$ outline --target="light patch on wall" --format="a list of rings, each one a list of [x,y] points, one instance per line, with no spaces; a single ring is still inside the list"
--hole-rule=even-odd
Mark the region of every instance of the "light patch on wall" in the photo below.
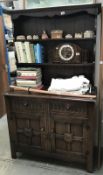
[[[63,1],[57,0],[51,0],[53,1],[47,0],[25,0],[25,4],[26,8],[38,8],[49,7],[60,6],[73,5],[84,4],[88,4],[96,2],[94,1],[96,0],[84,0],[86,1],[82,0],[61,0]]]
[[[96,0],[97,3],[101,3],[103,7],[103,0]]]

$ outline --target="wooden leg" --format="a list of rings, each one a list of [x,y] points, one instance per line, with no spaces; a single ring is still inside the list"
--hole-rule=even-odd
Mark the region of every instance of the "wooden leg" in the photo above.
[[[93,173],[93,157],[92,153],[88,154],[87,157],[86,168],[89,173]]]
[[[12,142],[11,144],[11,156],[14,160],[15,159],[17,158],[16,153],[15,146]]]

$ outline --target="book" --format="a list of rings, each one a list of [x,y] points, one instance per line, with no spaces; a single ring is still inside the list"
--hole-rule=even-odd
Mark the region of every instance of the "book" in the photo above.
[[[22,45],[24,54],[25,59],[25,63],[28,63],[27,56],[24,43],[22,41]]]
[[[18,87],[18,85],[21,86],[36,86],[34,87],[41,85],[43,83],[41,81],[31,80],[20,80],[16,79],[16,83]]]
[[[37,71],[41,72],[41,68],[29,67],[18,67],[18,71]]]
[[[16,82],[22,84],[30,84],[35,85],[39,82],[36,80],[24,80],[16,79]]]
[[[33,85],[34,86],[30,86],[26,85],[28,86],[24,85],[25,86],[21,85],[18,84],[17,86],[20,87],[31,87],[31,88],[40,90],[44,88],[45,87],[41,84],[39,84],[35,86]]]
[[[43,63],[43,46],[42,45],[37,43],[37,44],[34,45],[34,47],[35,59],[36,63]]]
[[[18,63],[21,63],[21,59],[20,50],[19,49],[18,42],[15,42],[15,47],[17,58]]]
[[[42,75],[41,70],[40,68],[30,69],[32,70],[28,69],[24,68],[26,69],[18,69],[17,72],[17,76],[41,76]]]
[[[36,75],[40,76],[41,74],[42,73],[31,71],[17,71],[17,75],[20,76],[38,76]]]
[[[10,73],[15,72],[17,70],[16,61],[15,55],[14,51],[8,51],[8,57],[10,69]]]
[[[40,68],[36,68],[34,69],[33,67],[31,71],[29,67],[29,69],[27,68],[22,69],[24,70],[21,69],[17,70],[17,74],[16,81],[17,86],[19,86],[24,87],[22,86],[27,87],[36,87],[41,85],[42,84],[41,77],[42,79],[41,69]]]
[[[30,44],[30,49],[32,61],[32,63],[35,63],[35,55],[34,51],[33,44]]]
[[[15,44],[17,55],[18,63],[27,63],[27,59],[24,46],[24,43],[20,42],[15,42]]]
[[[25,43],[24,41],[25,50],[27,59],[27,63],[33,63],[31,51],[30,46],[30,44],[27,40]]]
[[[41,76],[17,76],[17,80],[18,79],[30,80],[34,80],[41,79]]]

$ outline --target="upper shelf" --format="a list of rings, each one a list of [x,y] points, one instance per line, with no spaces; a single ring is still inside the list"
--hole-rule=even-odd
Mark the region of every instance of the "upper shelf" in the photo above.
[[[42,39],[32,40],[13,40],[15,41],[19,41],[26,42],[24,41],[33,42],[37,42],[35,43],[40,42],[52,42],[65,41],[95,41],[96,39],[96,37],[92,37],[94,38],[72,38],[64,39],[66,38],[58,39],[49,39],[51,38],[46,39]]]
[[[21,15],[27,16],[42,17],[46,16],[51,17],[55,16],[56,14],[57,16],[68,15],[82,12],[86,12],[90,14],[96,15],[100,13],[101,11],[101,4],[99,3],[95,3],[97,4],[91,4],[79,5],[65,6],[53,7],[43,8],[33,9],[17,10],[11,10],[3,9],[3,12],[9,14],[11,14],[13,18],[16,18]]]

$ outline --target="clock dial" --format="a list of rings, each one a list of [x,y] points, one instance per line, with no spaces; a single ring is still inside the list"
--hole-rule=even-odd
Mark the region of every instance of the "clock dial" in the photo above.
[[[69,60],[73,59],[74,55],[74,50],[72,46],[68,44],[66,44],[62,45],[59,49],[59,55],[61,59],[65,61],[69,61]]]

